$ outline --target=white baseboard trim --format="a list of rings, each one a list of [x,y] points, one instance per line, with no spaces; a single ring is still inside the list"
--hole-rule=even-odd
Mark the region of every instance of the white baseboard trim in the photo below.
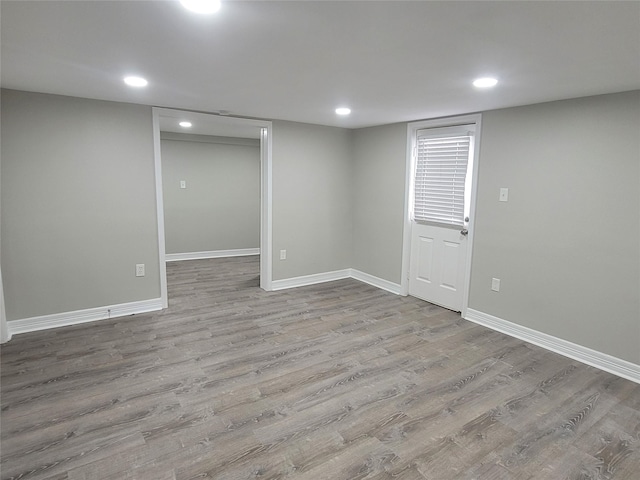
[[[18,334],[84,323],[136,314],[162,310],[162,298],[152,299],[94,308],[27,318],[9,321],[7,322],[10,334]]]
[[[273,291],[304,286],[333,281],[348,278],[351,276],[351,269],[343,269],[343,270],[314,274],[272,281],[272,289]]]
[[[640,366],[622,359],[537,331],[473,309],[467,309],[465,319],[478,324],[528,342],[562,355],[635,382],[640,384]]]
[[[351,278],[390,292],[401,296],[401,285],[389,281],[351,268],[340,270],[290,278],[286,279],[276,280],[272,282],[272,290],[280,290],[328,282],[347,278]]]
[[[9,337],[14,334],[18,334],[90,322],[129,315],[160,310],[163,308],[162,298],[154,299],[108,306],[27,318],[7,322]],[[400,294],[401,286],[397,284],[351,268],[346,269],[278,280],[272,282],[272,290],[281,290],[333,281],[348,278],[352,278],[393,293]],[[166,254],[166,261],[176,261],[200,258],[217,258],[229,256],[259,255],[259,249],[249,249],[229,250],[209,252],[199,252],[180,254]]]
[[[238,249],[224,250],[210,251],[194,252],[171,254],[165,254],[165,261],[169,262],[172,261],[176,261],[200,259],[218,258],[242,256],[259,255],[260,253],[260,248],[247,248],[243,249]]]
[[[352,268],[350,276],[354,279],[368,284],[384,290],[388,291],[397,295],[401,295],[402,291],[401,285],[386,280],[366,273]]]

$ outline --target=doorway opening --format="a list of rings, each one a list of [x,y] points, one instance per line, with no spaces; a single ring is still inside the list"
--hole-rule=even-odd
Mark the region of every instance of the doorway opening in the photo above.
[[[260,254],[260,287],[268,291],[272,289],[271,209],[271,137],[272,123],[267,121],[240,118],[161,108],[153,108],[153,122],[158,238],[161,287],[161,295],[164,309],[168,307],[166,261],[202,257],[206,254],[233,255]],[[200,152],[209,147],[224,148],[231,146],[238,146],[245,150],[244,157],[254,155],[253,150],[257,150],[259,158],[259,173],[253,170],[254,166],[244,172],[248,177],[259,176],[259,196],[258,203],[253,198],[245,202],[237,194],[248,188],[253,179],[244,179],[242,168],[238,165],[227,164],[234,172],[228,171],[224,174],[236,177],[228,179],[228,185],[220,184],[220,190],[226,189],[231,193],[236,186],[236,198],[228,200],[237,203],[247,203],[246,208],[253,210],[255,203],[259,204],[259,248],[237,248],[221,249],[214,251],[197,251],[185,254],[178,254],[173,251],[167,256],[167,239],[171,242],[172,250],[189,247],[188,243],[176,248],[178,235],[174,231],[168,233],[166,220],[162,149],[163,142],[168,156],[168,144],[176,151],[171,153],[175,157],[183,154],[185,148],[191,148]],[[176,184],[182,193],[186,194],[192,184],[182,177]],[[170,229],[181,228],[176,219],[181,217],[172,212]],[[180,208],[179,195],[169,200],[170,208]],[[180,122],[189,122],[189,127],[180,126]],[[176,176],[175,172],[166,171],[167,176]],[[207,191],[201,191],[200,195],[207,195]],[[250,230],[250,226],[238,228]],[[248,197],[256,192],[247,192]],[[226,243],[234,241],[227,238]],[[208,222],[205,217],[201,222]],[[249,232],[251,237],[256,232]],[[198,182],[197,173],[194,179]]]

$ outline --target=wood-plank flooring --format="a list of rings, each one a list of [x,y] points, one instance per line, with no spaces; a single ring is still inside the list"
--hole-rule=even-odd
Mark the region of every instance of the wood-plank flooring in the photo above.
[[[257,256],[168,263],[170,307],[167,311],[20,335],[1,347],[1,479],[80,480],[294,479],[383,480],[640,479],[640,385],[462,320],[458,315],[414,298],[397,296],[351,279],[277,292],[264,292],[259,288]]]

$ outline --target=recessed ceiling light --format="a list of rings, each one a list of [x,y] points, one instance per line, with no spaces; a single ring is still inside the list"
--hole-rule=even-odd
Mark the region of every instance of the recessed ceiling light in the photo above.
[[[338,107],[340,108],[336,108],[335,113],[343,116],[348,115],[351,113],[351,109],[347,107]]]
[[[196,13],[203,14],[212,14],[218,11],[221,7],[221,0],[180,0],[181,4],[187,9]]]
[[[148,85],[148,81],[145,79],[141,77],[133,76],[129,76],[124,78],[124,82],[128,85],[134,87],[144,87]]]
[[[184,128],[188,128],[192,127],[192,123],[187,121],[181,121],[180,123],[179,121],[179,126],[180,126]]]
[[[484,78],[479,78],[474,81],[473,84],[475,87],[482,88],[488,88],[493,87],[498,83],[497,79],[489,77],[482,77]]]

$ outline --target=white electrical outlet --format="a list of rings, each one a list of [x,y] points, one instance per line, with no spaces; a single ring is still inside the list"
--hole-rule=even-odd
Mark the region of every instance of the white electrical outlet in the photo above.
[[[499,199],[499,201],[503,202],[507,202],[508,200],[508,188],[500,188]]]
[[[500,290],[500,279],[496,278],[492,278],[491,289],[492,291],[499,292]]]
[[[145,264],[136,264],[136,268],[135,273],[136,271],[136,277],[141,277],[145,276]]]
[[[286,260],[286,250],[280,250],[280,260]]]
[[[182,189],[186,189],[186,182],[185,180],[181,180],[180,183],[180,188]]]

